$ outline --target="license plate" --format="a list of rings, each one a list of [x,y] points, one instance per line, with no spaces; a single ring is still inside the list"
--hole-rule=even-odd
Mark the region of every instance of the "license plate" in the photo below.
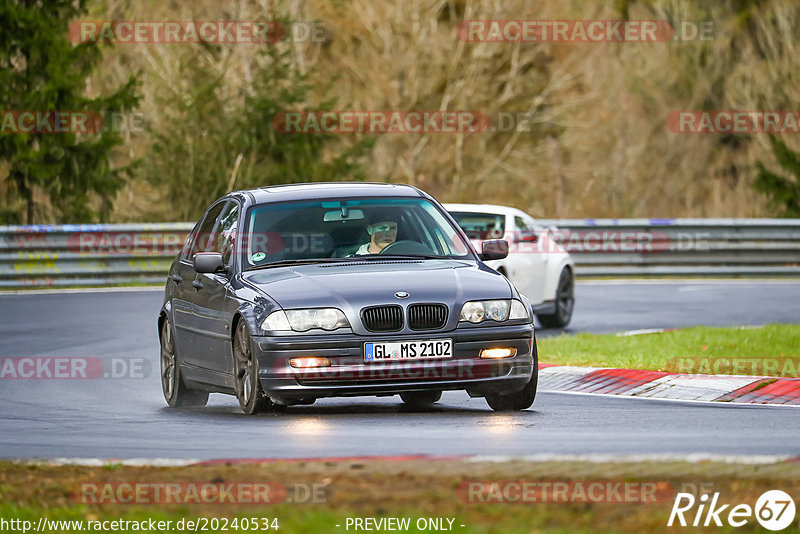
[[[436,339],[438,340],[418,341],[388,342],[371,342],[365,343],[364,350],[364,356],[365,362],[417,359],[433,359],[452,358],[452,339]]]

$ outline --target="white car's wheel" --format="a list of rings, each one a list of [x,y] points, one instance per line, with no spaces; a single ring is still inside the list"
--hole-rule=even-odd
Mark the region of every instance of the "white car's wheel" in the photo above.
[[[564,268],[560,275],[555,296],[555,310],[553,314],[542,314],[537,316],[542,326],[560,328],[568,325],[572,316],[574,305],[574,280],[570,268]]]

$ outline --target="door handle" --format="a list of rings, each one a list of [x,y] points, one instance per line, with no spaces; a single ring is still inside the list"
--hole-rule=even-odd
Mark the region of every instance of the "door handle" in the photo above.
[[[183,279],[180,275],[176,274],[174,274],[169,277],[177,284],[181,283]]]
[[[203,284],[199,280],[195,280],[192,282],[192,286],[197,290],[201,289],[203,288]]]

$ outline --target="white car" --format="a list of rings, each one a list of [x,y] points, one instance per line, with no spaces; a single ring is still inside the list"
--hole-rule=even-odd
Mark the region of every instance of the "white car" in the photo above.
[[[521,210],[505,206],[470,204],[443,204],[466,233],[479,251],[482,241],[488,239],[505,239],[509,244],[508,258],[485,262],[490,266],[506,276],[518,290],[530,299],[539,322],[546,327],[564,327],[570,322],[574,306],[574,262],[570,256],[556,241],[550,230],[537,224],[533,218]]]

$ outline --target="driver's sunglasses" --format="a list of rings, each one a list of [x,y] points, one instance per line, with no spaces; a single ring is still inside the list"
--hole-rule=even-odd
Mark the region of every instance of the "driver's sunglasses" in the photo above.
[[[373,229],[378,232],[383,232],[396,231],[398,226],[395,222],[390,224],[378,224],[372,225]]]

